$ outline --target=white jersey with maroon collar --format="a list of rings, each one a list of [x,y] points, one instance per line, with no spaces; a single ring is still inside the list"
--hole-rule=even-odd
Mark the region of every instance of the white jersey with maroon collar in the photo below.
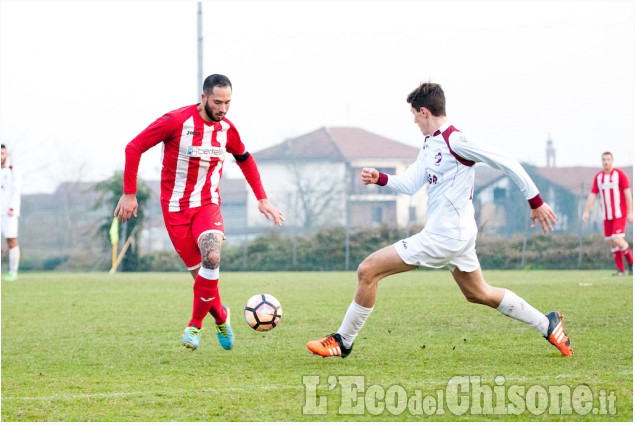
[[[470,240],[477,232],[477,228],[472,200],[474,184],[474,163],[483,162],[494,168],[504,171],[516,184],[534,208],[543,202],[539,198],[537,188],[529,176],[516,159],[507,154],[478,143],[446,122],[432,136],[427,136],[416,161],[408,167],[404,174],[398,176],[388,175],[386,186],[400,193],[412,195],[428,183],[428,204],[427,221],[425,227],[426,231],[460,240]]]
[[[219,122],[209,123],[204,121],[198,112],[197,105],[191,105],[170,112],[158,119],[131,141],[126,148],[126,165],[124,175],[124,193],[136,193],[137,173],[141,154],[159,143],[163,142],[161,182],[161,204],[171,212],[197,207],[211,203],[221,205],[218,185],[222,175],[225,153],[241,155],[245,152],[245,147],[234,125],[226,118]]]
[[[21,179],[19,174],[13,165],[7,160],[4,167],[1,168],[0,176],[1,184],[0,205],[0,213],[4,215],[11,209],[13,209],[14,216],[20,216],[21,198]]]

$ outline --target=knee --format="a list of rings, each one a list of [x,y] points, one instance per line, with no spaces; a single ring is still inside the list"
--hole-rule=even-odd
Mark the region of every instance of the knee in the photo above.
[[[358,279],[358,283],[361,285],[366,284],[370,284],[373,280],[372,276],[374,275],[372,263],[367,259],[362,262],[358,267],[357,271]]]
[[[220,253],[216,252],[211,252],[202,258],[202,265],[206,268],[211,269],[215,269],[219,267],[220,265]]]

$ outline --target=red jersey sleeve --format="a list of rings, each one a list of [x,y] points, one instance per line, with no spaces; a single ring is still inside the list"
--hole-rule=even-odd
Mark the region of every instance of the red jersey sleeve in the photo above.
[[[233,155],[241,155],[245,153],[246,149],[244,145],[236,128],[231,123],[229,130],[228,128],[227,137],[226,148],[227,152]]]
[[[623,170],[619,169],[618,168],[619,180],[619,186],[621,191],[623,191],[630,188],[630,183],[627,175]]]
[[[125,148],[125,157],[126,155],[124,174],[124,185],[123,190],[125,194],[132,194],[136,193],[138,168],[142,154],[154,146],[166,140],[175,127],[175,121],[168,113],[155,121],[132,140]]]
[[[592,188],[591,189],[591,193],[596,194],[596,196],[599,192],[598,183],[597,185],[598,175],[600,173],[596,174],[593,180]]]
[[[237,160],[237,164],[241,170],[246,180],[252,189],[257,199],[259,200],[267,198],[256,163],[253,156],[249,155],[246,159],[241,161]],[[246,149],[237,130],[232,124],[228,131],[227,137],[226,150],[233,155],[240,156],[246,153]]]

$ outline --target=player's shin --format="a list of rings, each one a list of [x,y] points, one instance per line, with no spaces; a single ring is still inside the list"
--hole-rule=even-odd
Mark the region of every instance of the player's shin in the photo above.
[[[362,328],[373,309],[373,308],[367,308],[360,305],[353,301],[350,305],[348,309],[341,325],[337,333],[341,336],[343,344],[347,348],[351,347],[360,329]]]
[[[632,265],[633,263],[633,259],[632,254],[629,248],[628,243],[623,249],[622,247],[622,252],[627,261],[627,263]]]
[[[224,323],[227,314],[222,306],[218,289],[219,269],[208,269],[201,267],[197,276],[194,282],[193,290],[194,294],[192,317],[189,326],[195,326],[201,329],[203,320],[208,312],[213,315],[217,323]]]
[[[20,259],[20,250],[19,246],[15,246],[15,247],[9,249],[9,272],[15,274],[19,273],[18,272],[19,263]]]
[[[548,331],[549,321],[547,317],[513,292],[509,290],[505,289],[504,295],[499,306],[497,308],[498,311],[507,316],[528,324],[543,334],[543,336],[547,336]]]
[[[616,247],[611,249],[612,253],[614,257],[614,261],[616,265],[618,271],[623,272],[624,272],[623,252],[620,248]]]

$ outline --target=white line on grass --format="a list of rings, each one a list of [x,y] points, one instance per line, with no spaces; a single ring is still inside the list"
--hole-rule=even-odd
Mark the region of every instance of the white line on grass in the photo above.
[[[2,401],[17,400],[67,400],[93,398],[123,398],[132,396],[159,395],[171,395],[195,392],[201,393],[214,392],[224,392],[228,391],[239,392],[257,391],[278,390],[305,390],[304,385],[293,385],[281,386],[271,385],[269,386],[250,386],[234,388],[221,388],[217,389],[213,388],[194,390],[190,389],[160,390],[142,391],[124,392],[69,394],[60,394],[48,396],[28,397],[30,396],[22,397],[2,396]],[[506,383],[516,382],[543,381],[566,378],[581,378],[583,375],[575,374],[568,375],[527,377],[519,376],[505,376]],[[422,380],[415,382],[403,382],[388,384],[387,386],[394,384],[419,388],[422,384],[426,384],[436,386],[448,384],[448,380]],[[327,383],[317,385],[317,389],[328,389]],[[456,376],[464,376],[462,373]],[[369,386],[373,382],[368,382]]]
[[[22,397],[2,396],[2,401],[9,400],[69,400],[87,398],[111,398],[152,395],[170,395],[186,393],[195,393],[218,392],[234,391],[238,392],[245,391],[282,390],[297,389],[304,390],[303,386],[248,386],[237,388],[223,388],[215,389],[215,388],[195,390],[189,389],[174,390],[168,391],[164,390],[144,391],[99,393],[67,394],[61,394],[49,396],[28,397]]]

